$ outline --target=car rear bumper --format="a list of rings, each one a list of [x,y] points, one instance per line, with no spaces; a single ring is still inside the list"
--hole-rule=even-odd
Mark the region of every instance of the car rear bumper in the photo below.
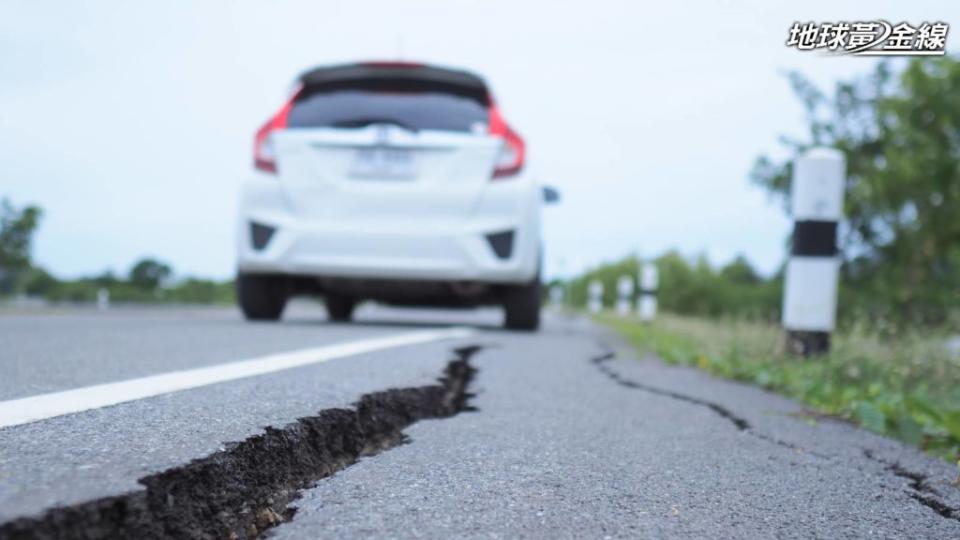
[[[272,193],[273,185],[260,181],[246,187],[238,227],[238,267],[241,272],[281,274],[325,278],[360,278],[393,280],[454,281],[509,284],[529,282],[537,276],[539,253],[539,224],[537,208],[528,208],[529,204],[517,204],[513,212],[498,211],[504,206],[499,203],[492,212],[485,212],[483,200],[474,214],[456,222],[430,221],[429,216],[415,222],[365,224],[356,222],[345,224],[301,217],[287,207],[279,193]]]
[[[239,265],[241,271],[337,277],[355,277],[395,279],[454,280],[496,282],[527,282],[536,274],[535,262],[526,260],[523,253],[515,247],[507,258],[499,257],[488,239],[488,233],[500,235],[513,233],[514,239],[523,234],[518,230],[499,228],[495,231],[475,231],[455,233],[417,233],[325,230],[293,225],[277,226],[269,241],[258,251],[252,241],[254,227],[251,223],[248,245],[243,247]],[[256,222],[260,228],[267,224]]]

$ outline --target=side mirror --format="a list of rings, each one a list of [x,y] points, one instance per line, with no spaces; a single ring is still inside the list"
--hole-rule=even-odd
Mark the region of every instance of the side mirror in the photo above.
[[[542,190],[543,194],[543,201],[547,204],[557,204],[560,200],[560,192],[555,188],[551,186],[543,186]]]

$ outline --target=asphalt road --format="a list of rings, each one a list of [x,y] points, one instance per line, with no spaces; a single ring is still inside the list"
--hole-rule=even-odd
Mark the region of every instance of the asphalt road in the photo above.
[[[278,538],[355,537],[444,537],[863,538],[960,538],[960,488],[953,486],[957,468],[841,422],[804,418],[797,403],[751,388],[636,356],[609,333],[583,319],[547,313],[545,328],[537,334],[503,332],[498,311],[422,311],[363,308],[355,325],[327,324],[319,307],[299,304],[282,324],[245,324],[232,309],[117,309],[105,312],[76,310],[0,314],[0,402],[301,349],[454,326],[469,326],[473,335],[388,348],[261,375],[233,380],[0,429],[0,524],[57,508],[144,489],[136,480],[230,448],[231,444],[329,408],[349,406],[366,392],[432,384],[461,345],[482,345],[471,361],[477,372],[470,386],[474,410],[444,419],[422,420],[406,429],[407,442],[361,460],[301,493],[293,519],[270,530]]]

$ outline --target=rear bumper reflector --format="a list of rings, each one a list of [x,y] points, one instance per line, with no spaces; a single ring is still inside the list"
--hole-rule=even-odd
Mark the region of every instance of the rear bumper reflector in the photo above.
[[[494,233],[488,234],[487,233],[486,238],[496,256],[501,259],[506,259],[510,257],[512,253],[514,241],[514,231],[512,230]]]
[[[265,249],[276,230],[275,228],[270,226],[251,221],[250,226],[251,242],[254,249],[259,251]]]

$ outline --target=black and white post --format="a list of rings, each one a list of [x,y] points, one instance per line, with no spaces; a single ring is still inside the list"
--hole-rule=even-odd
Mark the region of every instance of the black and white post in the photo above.
[[[617,289],[618,297],[616,305],[616,309],[619,316],[625,317],[630,313],[634,289],[634,282],[631,276],[624,275],[619,278],[617,282]]]
[[[109,309],[110,305],[110,294],[108,289],[104,288],[98,288],[96,296],[96,302],[98,310],[105,310]]]
[[[598,280],[593,280],[588,285],[588,309],[590,313],[599,313],[603,307],[603,295],[604,287],[602,282]]]
[[[842,211],[845,170],[845,160],[842,152],[829,148],[812,148],[798,158],[794,164],[791,192],[791,211],[794,221],[792,249],[785,276],[782,322],[787,333],[787,348],[794,354],[809,356],[828,352],[830,344],[830,335],[835,325],[839,264],[837,240],[837,227]]]
[[[562,306],[564,299],[564,289],[562,285],[557,284],[550,287],[549,292],[549,297],[550,303],[556,307]]]
[[[642,265],[638,281],[640,286],[639,289],[640,294],[638,302],[638,311],[641,321],[646,322],[650,322],[655,318],[657,310],[657,297],[658,277],[657,268],[653,263],[647,262]]]

